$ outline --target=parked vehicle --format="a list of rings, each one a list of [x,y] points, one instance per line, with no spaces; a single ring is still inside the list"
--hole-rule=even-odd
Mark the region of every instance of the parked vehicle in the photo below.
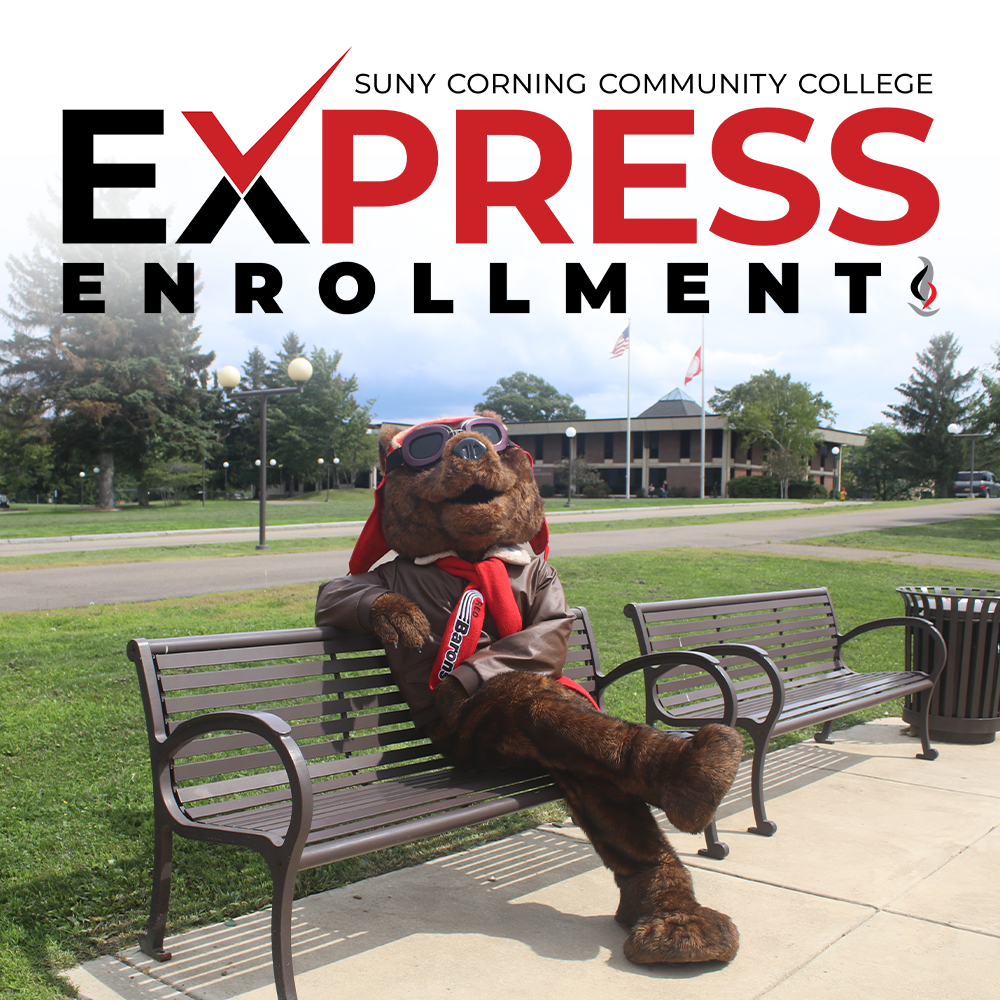
[[[971,472],[967,471],[959,472],[957,480],[953,484],[953,496],[958,497],[969,497],[971,488],[971,496],[976,497],[1000,497],[1000,483],[992,471],[976,471]]]

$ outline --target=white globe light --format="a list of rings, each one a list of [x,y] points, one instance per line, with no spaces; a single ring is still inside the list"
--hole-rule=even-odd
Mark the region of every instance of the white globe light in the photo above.
[[[292,360],[287,367],[287,372],[292,381],[305,382],[311,377],[313,370],[311,363],[305,357],[300,357]]]
[[[956,434],[960,433],[962,429],[961,426],[956,423],[950,423],[947,428],[948,432],[952,434]]]
[[[575,427],[570,426],[566,429],[565,434],[567,438],[573,438],[577,435],[577,431]]]
[[[234,366],[228,365],[220,368],[217,374],[219,384],[225,388],[230,389],[235,388],[239,384],[241,377],[239,370]]]
[[[277,464],[276,460],[272,458],[269,462],[269,465],[273,467]]]

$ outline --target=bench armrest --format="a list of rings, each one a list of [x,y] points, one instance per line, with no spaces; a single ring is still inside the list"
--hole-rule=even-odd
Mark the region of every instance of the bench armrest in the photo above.
[[[201,736],[222,730],[233,730],[257,735],[268,742],[280,758],[288,780],[292,807],[288,827],[283,836],[276,834],[266,836],[276,847],[299,849],[308,835],[313,813],[313,792],[307,765],[299,746],[291,735],[291,727],[285,720],[271,713],[245,710],[230,710],[210,713],[185,720],[176,726],[165,740],[151,741],[154,792],[175,823],[197,839],[196,831],[210,831],[228,841],[250,847],[263,835],[237,832],[232,828],[192,819],[187,815],[175,793],[171,766],[176,755],[191,742]]]
[[[946,663],[947,657],[947,648],[943,637],[938,629],[928,620],[917,616],[894,616],[868,622],[858,626],[845,634],[836,636],[835,659],[840,665],[842,649],[846,643],[857,636],[876,629],[894,626],[910,626],[927,632],[934,645],[934,662],[932,668],[927,672],[935,685]]]
[[[684,728],[694,722],[701,724],[712,722],[734,727],[737,713],[736,694],[729,676],[715,657],[702,651],[684,650],[672,650],[647,654],[627,660],[607,674],[597,678],[597,690],[603,706],[603,691],[609,685],[638,670],[643,670],[647,705],[647,722],[651,725],[655,717],[672,725]],[[656,694],[656,684],[674,670],[693,666],[704,670],[718,686],[723,700],[722,718],[700,720],[675,718],[663,709]]]
[[[784,705],[784,687],[781,673],[766,652],[758,646],[742,643],[720,643],[699,647],[698,651],[717,657],[734,656],[749,660],[757,664],[766,676],[771,687],[772,699],[771,705],[763,724],[768,733],[780,715]]]

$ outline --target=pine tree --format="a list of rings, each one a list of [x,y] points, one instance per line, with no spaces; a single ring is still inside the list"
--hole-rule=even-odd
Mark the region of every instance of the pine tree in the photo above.
[[[961,348],[953,332],[932,336],[928,349],[917,354],[917,363],[906,383],[895,388],[904,401],[889,405],[883,413],[907,433],[905,437],[905,459],[914,479],[933,481],[937,497],[945,497],[962,461],[960,443],[947,429],[953,422],[963,426],[980,401],[976,393],[966,393],[976,380],[977,369],[973,368],[963,373],[955,371]]]
[[[53,440],[59,442],[56,459],[99,465],[98,506],[112,506],[115,467],[140,480],[151,463],[174,457],[200,460],[216,444],[211,423],[206,370],[215,357],[196,346],[200,333],[192,314],[182,314],[166,301],[160,313],[145,313],[145,262],[156,262],[173,278],[179,262],[186,259],[171,245],[61,245],[58,226],[36,215],[28,223],[38,240],[32,253],[7,259],[11,278],[10,309],[0,312],[13,329],[13,337],[0,342],[0,375],[9,389],[29,395],[50,410]],[[63,312],[63,266],[64,262],[102,263],[101,296],[106,312]],[[117,198],[100,210],[118,218],[129,214],[119,192]]]

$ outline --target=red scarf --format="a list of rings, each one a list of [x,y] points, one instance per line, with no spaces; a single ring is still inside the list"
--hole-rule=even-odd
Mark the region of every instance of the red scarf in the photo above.
[[[432,690],[476,649],[482,629],[485,609],[489,609],[502,638],[522,630],[522,618],[514,597],[505,563],[495,556],[476,563],[470,563],[455,556],[445,556],[435,562],[437,567],[452,575],[469,580],[469,585],[459,598],[447,624],[430,677],[429,684]],[[581,685],[562,675],[558,681],[587,698],[596,709],[600,710],[596,702]]]

